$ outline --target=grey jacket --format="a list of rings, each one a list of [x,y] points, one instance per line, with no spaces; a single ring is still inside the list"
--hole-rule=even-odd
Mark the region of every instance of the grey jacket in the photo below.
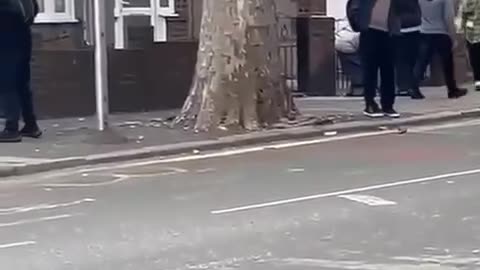
[[[427,34],[443,34],[454,35],[456,31],[455,28],[455,4],[453,0],[419,0],[420,5],[422,12],[422,19],[421,32]]]

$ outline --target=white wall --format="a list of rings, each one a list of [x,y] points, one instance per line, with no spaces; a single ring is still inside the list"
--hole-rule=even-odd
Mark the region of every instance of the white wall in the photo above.
[[[335,18],[336,19],[341,19],[346,17],[346,8],[347,0],[327,0],[327,15]]]

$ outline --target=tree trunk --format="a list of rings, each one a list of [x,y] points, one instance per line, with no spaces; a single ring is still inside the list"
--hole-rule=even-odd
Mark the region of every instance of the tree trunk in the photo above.
[[[197,62],[194,79],[189,95],[186,100],[180,116],[176,118],[176,123],[181,123],[196,130],[204,131],[222,127],[238,127],[249,130],[253,130],[269,126],[291,115],[294,110],[291,96],[288,92],[282,76],[280,53],[278,40],[277,23],[275,0],[204,0],[203,12]]]

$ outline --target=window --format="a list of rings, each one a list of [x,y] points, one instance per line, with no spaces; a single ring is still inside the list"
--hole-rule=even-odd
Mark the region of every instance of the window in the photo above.
[[[74,0],[39,0],[40,13],[38,15],[36,19],[36,23],[63,23],[76,22]]]
[[[175,13],[175,2],[178,0],[142,0],[141,4],[137,1],[134,6],[131,3],[124,0],[115,0],[115,49],[123,49],[127,47],[126,40],[126,17],[133,16],[146,16],[150,17],[151,26],[153,26],[154,34],[153,38],[155,42],[162,42],[167,41],[167,17],[176,17],[179,15]]]

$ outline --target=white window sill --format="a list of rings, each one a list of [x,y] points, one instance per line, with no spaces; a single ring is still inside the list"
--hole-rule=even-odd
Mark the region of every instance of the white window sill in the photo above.
[[[79,22],[79,20],[69,15],[65,14],[48,15],[46,14],[39,14],[35,19],[35,23],[38,24],[54,24],[71,23],[75,23]]]

